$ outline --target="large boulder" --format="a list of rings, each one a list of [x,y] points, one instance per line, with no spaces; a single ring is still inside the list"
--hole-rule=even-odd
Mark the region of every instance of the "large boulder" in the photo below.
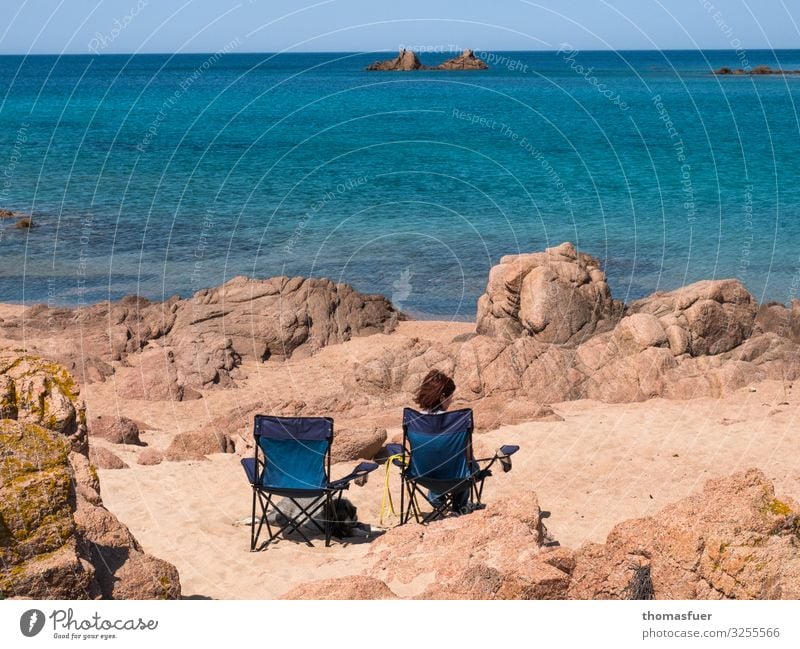
[[[630,599],[637,569],[648,569],[655,599],[798,599],[800,595],[800,533],[798,505],[790,500],[776,498],[772,484],[760,470],[752,470],[708,481],[701,492],[668,506],[652,517],[627,521],[614,527],[605,544],[588,544],[577,551],[568,597],[578,599]]]
[[[611,403],[641,401],[664,395],[667,385],[667,372],[678,367],[678,363],[668,348],[661,346],[647,346],[637,352],[625,352],[625,344],[637,345],[635,341],[624,334],[622,348],[616,330],[611,334],[600,336],[579,348],[577,358],[584,372],[586,379],[582,386],[582,395],[587,398]]]
[[[378,349],[354,362],[351,370],[345,374],[344,381],[345,388],[361,393],[375,396],[402,393],[410,394],[418,388],[423,377],[432,368],[439,369],[449,374],[453,373],[454,363],[445,346],[416,338],[404,339],[401,344],[385,349]]]
[[[570,577],[565,567],[570,562],[563,557],[548,561],[549,553],[541,550],[546,537],[536,496],[533,492],[523,492],[513,498],[495,501],[484,509],[465,516],[450,518],[425,526],[411,524],[392,529],[373,543],[368,558],[372,565],[367,574],[386,583],[396,593],[404,592],[404,596],[426,599],[560,599],[566,595]]]
[[[125,526],[103,506],[97,472],[90,462],[85,410],[77,386],[63,367],[36,357],[0,351],[0,380],[4,417],[0,422],[0,547],[0,597],[76,599],[89,598],[176,598],[180,596],[180,583],[177,572],[172,565],[145,554]]]
[[[772,333],[752,336],[733,349],[719,354],[694,356],[684,353],[676,356],[674,348],[661,337],[657,326],[650,320],[645,331],[632,332],[630,323],[640,316],[651,318],[651,314],[634,314],[623,319],[614,331],[596,336],[578,347],[574,361],[574,376],[579,377],[577,385],[582,387],[574,392],[585,397],[607,402],[621,402],[640,401],[655,397],[675,399],[689,399],[701,397],[719,397],[731,394],[742,387],[768,379],[786,381],[791,381],[800,376],[800,364],[795,362],[800,349],[796,343]],[[655,332],[656,336],[649,336],[648,332]]]
[[[669,345],[675,355],[687,353],[692,356],[713,355],[729,351],[743,342],[753,333],[758,306],[752,296],[737,279],[722,280],[705,280],[668,292],[659,292],[630,304],[628,308],[630,313],[649,314],[657,318],[669,339]]]
[[[331,450],[331,459],[333,463],[361,459],[371,460],[380,450],[387,439],[387,433],[386,428],[370,427],[358,429],[339,428],[335,430],[334,438]]]
[[[309,355],[330,344],[348,341],[351,337],[392,331],[401,316],[383,296],[361,294],[347,284],[337,284],[329,280],[280,277],[262,280],[236,277],[220,287],[201,290],[189,299],[172,298],[160,304],[136,297],[79,308],[32,306],[17,317],[0,320],[0,337],[23,342],[35,354],[61,363],[84,383],[107,380],[119,365],[132,365],[141,369],[141,378],[132,378],[129,373],[117,384],[126,398],[181,400],[199,397],[204,389],[232,386],[241,375],[239,367],[243,359],[285,359],[293,355]]]
[[[102,596],[109,599],[179,599],[181,592],[178,572],[173,565],[145,553],[128,529],[116,517],[103,507],[93,506],[85,500],[79,500],[75,516],[79,531],[86,540],[95,569],[95,574]]]
[[[233,350],[229,339],[220,341],[213,336],[208,342],[178,338],[166,339],[170,344],[162,345],[155,341],[138,354],[129,358],[135,369],[121,372],[116,380],[117,395],[126,399],[138,399],[164,401],[186,401],[203,397],[200,390],[218,386],[225,387],[234,385],[234,379],[239,376],[238,367],[241,360],[238,354]]]
[[[85,452],[87,448],[85,415],[82,403],[78,398],[79,390],[73,379],[62,366],[30,355],[0,350],[0,408],[5,418],[38,425],[63,435],[78,452]]]
[[[68,459],[70,448],[66,438],[35,424],[5,419],[0,421],[0,493],[0,594],[4,597],[20,597],[68,599],[99,596],[99,591],[88,549],[78,533],[74,516],[74,489]]]
[[[182,336],[176,332],[168,340],[173,351],[176,370],[176,383],[184,388],[184,399],[189,391],[198,391],[215,387],[230,387],[235,385],[235,380],[242,376],[239,367],[241,363],[241,355],[234,349],[231,338],[219,336],[192,333]]]
[[[407,405],[413,402],[413,397],[429,370],[438,369],[453,377],[457,387],[456,400],[478,404],[489,396],[501,401],[518,397],[521,412],[537,412],[540,405],[575,398],[583,376],[572,369],[573,352],[558,345],[543,343],[526,336],[510,341],[482,335],[478,335],[444,344],[412,339],[388,349],[379,350],[354,362],[344,381],[345,388],[352,392],[372,395],[384,399],[384,405]],[[510,415],[512,410],[504,408]]]
[[[330,280],[280,277],[264,280],[236,277],[218,288],[201,290],[179,308],[171,336],[189,332],[197,340],[230,338],[234,350],[242,357],[259,360],[284,359],[296,354],[309,355],[328,345],[347,341],[356,336],[391,332],[396,325],[399,315],[384,296],[361,294],[348,285],[335,283]]]
[[[540,342],[577,345],[596,332],[611,329],[622,314],[623,304],[614,301],[598,260],[585,253],[578,253],[571,243],[565,243],[544,252],[506,256],[491,269],[486,291],[478,300],[477,333],[511,340],[523,335],[533,337]]]
[[[736,280],[706,280],[669,292],[659,292],[625,306],[613,300],[598,261],[566,243],[541,253],[507,256],[491,270],[487,290],[478,302],[477,335],[459,345],[454,342],[434,351],[420,348],[404,350],[409,361],[396,357],[383,364],[375,360],[362,361],[355,369],[354,381],[369,385],[383,384],[407,391],[427,365],[455,371],[460,397],[467,401],[505,392],[537,403],[587,397],[607,402],[640,401],[655,397],[680,399],[723,396],[749,384],[768,379],[793,380],[800,372],[794,360],[800,348],[800,300],[789,309],[777,303],[758,308],[751,294]],[[413,381],[405,376],[414,368]]]

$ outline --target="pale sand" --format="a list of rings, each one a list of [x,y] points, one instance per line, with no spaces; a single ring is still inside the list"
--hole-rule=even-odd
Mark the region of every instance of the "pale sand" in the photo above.
[[[706,479],[753,467],[761,468],[775,484],[778,493],[800,501],[800,440],[796,431],[800,388],[767,381],[727,398],[674,401],[656,399],[643,403],[610,405],[586,400],[552,404],[564,422],[529,422],[476,436],[478,451],[496,448],[503,443],[520,444],[511,474],[498,473],[488,481],[483,500],[488,502],[523,489],[536,490],[551,534],[565,546],[576,548],[584,542],[602,542],[616,522],[647,515],[699,488]],[[140,450],[95,440],[91,443],[106,446],[130,464],[131,469],[99,471],[105,505],[127,524],[147,552],[174,563],[180,572],[184,596],[257,599],[277,597],[295,585],[310,580],[359,573],[363,568],[369,542],[334,542],[333,546],[309,548],[296,541],[283,541],[260,553],[249,553],[249,527],[233,523],[250,515],[251,492],[236,456],[219,454],[204,462],[169,462],[149,467],[135,464]],[[114,380],[83,387],[89,416],[123,414],[148,425],[141,438],[152,447],[164,449],[176,432],[197,430],[232,404],[338,394],[345,362],[417,337],[447,342],[457,335],[474,332],[473,323],[402,322],[396,334],[372,336],[325,348],[313,358],[246,366],[247,377],[236,389],[207,391],[203,399],[175,404],[117,399]],[[358,507],[361,521],[378,524],[384,474],[382,466],[364,488],[352,487],[347,495]],[[400,409],[377,406],[368,423],[388,427],[391,438],[400,436]],[[352,412],[336,416],[337,426],[366,424],[362,410],[354,422]],[[0,318],[16,315],[23,307],[0,304]],[[414,595],[415,585],[389,584],[399,595]],[[395,498],[399,495],[396,469],[389,472]],[[335,466],[334,475],[344,475],[355,463]],[[118,367],[118,377],[138,369]],[[19,342],[8,341],[5,345],[18,348]]]
[[[563,545],[575,548],[585,542],[602,542],[615,523],[650,514],[700,488],[706,479],[753,467],[763,469],[780,494],[800,499],[800,441],[796,432],[800,388],[767,381],[727,398],[674,401],[658,399],[632,404],[605,404],[586,400],[551,404],[564,421],[521,424],[478,435],[480,450],[496,448],[503,443],[520,444],[511,474],[498,472],[487,484],[484,500],[488,502],[523,489],[536,490],[551,534]],[[206,462],[165,463],[151,468],[135,465],[135,451],[108,445],[132,466],[128,470],[100,471],[105,504],[128,525],[147,551],[177,565],[185,595],[219,598],[272,598],[305,581],[361,572],[369,543],[334,541],[332,548],[309,548],[295,541],[283,541],[260,553],[249,553],[249,527],[232,525],[249,515],[251,494],[236,456],[219,454]],[[91,415],[119,412],[158,427],[161,431],[143,433],[143,440],[162,449],[177,430],[192,430],[213,413],[215,405],[241,399],[245,403],[261,396],[286,395],[286,384],[301,396],[304,390],[333,393],[340,385],[336,370],[345,356],[358,356],[373,346],[397,344],[406,334],[447,338],[470,331],[473,325],[404,322],[398,335],[367,337],[327,348],[313,358],[249,369],[251,376],[238,390],[209,392],[204,400],[170,405],[113,400],[113,384],[91,385],[84,391]],[[358,507],[361,521],[378,524],[384,474],[383,466],[364,488],[352,487],[347,495]],[[390,427],[390,437],[400,434],[400,410],[376,414],[375,419]],[[413,594],[414,588],[390,584],[401,595]],[[397,470],[391,470],[392,490],[398,496]],[[344,474],[354,463],[336,466],[335,474]]]
[[[27,307],[23,305],[18,304],[0,303],[0,319],[13,318],[19,317],[24,311]]]

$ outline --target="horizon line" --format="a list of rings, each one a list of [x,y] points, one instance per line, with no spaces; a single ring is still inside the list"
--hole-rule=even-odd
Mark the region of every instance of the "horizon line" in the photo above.
[[[122,56],[170,56],[215,54],[220,51],[200,50],[181,52],[160,51],[146,52],[33,52],[28,53],[10,52],[0,52],[0,57],[71,56],[105,57]],[[649,52],[756,52],[781,52],[800,51],[800,48],[674,48],[629,48],[584,49],[577,47],[574,51],[592,53]],[[305,50],[264,51],[260,50],[227,52],[226,56],[256,55],[258,54],[267,55],[348,54],[356,55],[400,52],[401,48],[396,49],[362,50]],[[429,46],[429,48],[405,48],[417,53],[430,54],[444,54],[463,51],[470,49],[477,53],[489,52],[540,53],[558,53],[562,49],[532,49],[464,48],[446,49],[439,46]],[[563,44],[572,47],[567,42]]]

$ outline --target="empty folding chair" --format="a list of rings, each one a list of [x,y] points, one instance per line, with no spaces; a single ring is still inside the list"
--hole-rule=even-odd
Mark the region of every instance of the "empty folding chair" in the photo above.
[[[333,513],[337,500],[354,480],[365,477],[379,465],[369,462],[361,462],[348,476],[334,481],[330,480],[331,448],[334,432],[333,419],[325,417],[284,417],[257,415],[254,422],[255,457],[243,459],[242,464],[252,489],[252,514],[251,551],[255,551],[261,531],[266,525],[268,537],[258,549],[264,548],[285,531],[298,533],[310,547],[314,545],[302,529],[305,524],[325,535],[325,545],[330,546]],[[322,511],[322,525],[318,515]]]

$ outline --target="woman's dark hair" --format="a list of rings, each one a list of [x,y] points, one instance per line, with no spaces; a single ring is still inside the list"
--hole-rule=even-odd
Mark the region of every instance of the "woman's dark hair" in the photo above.
[[[451,378],[439,370],[431,370],[424,379],[417,393],[416,402],[421,408],[427,411],[432,412],[440,409],[443,402],[455,393],[455,384]]]

